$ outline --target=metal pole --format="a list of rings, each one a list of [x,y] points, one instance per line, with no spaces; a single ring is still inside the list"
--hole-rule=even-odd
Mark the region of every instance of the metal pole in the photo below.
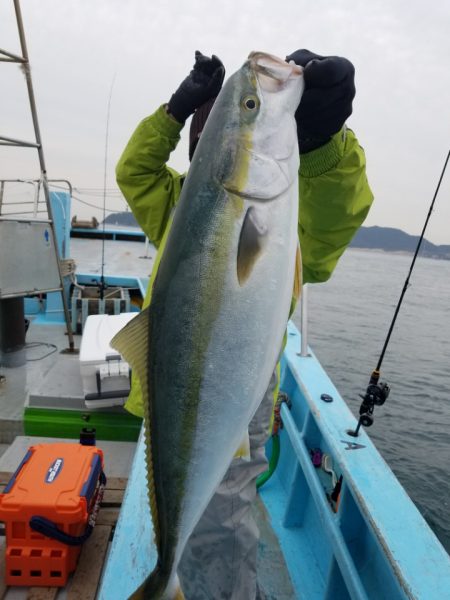
[[[33,217],[36,218],[38,211],[39,197],[40,191],[40,187],[39,182],[38,184],[33,187],[35,187],[34,192],[33,211]]]
[[[38,144],[36,143],[28,142],[4,136],[0,136],[0,145],[9,146],[29,147],[34,148],[38,148]]]
[[[308,312],[307,302],[308,292],[308,287],[305,283],[302,288],[301,299],[301,348],[300,357],[308,357],[308,324],[307,320]]]
[[[40,183],[40,179],[31,180],[17,179],[1,179],[0,183],[29,183],[33,185],[36,183]],[[49,184],[58,183],[65,183],[68,187],[69,193],[72,197],[73,189],[71,183],[65,179],[51,179],[47,181]],[[59,186],[54,186],[57,187]]]
[[[14,211],[6,213],[3,214],[4,217],[8,218],[12,217],[16,217],[18,215],[25,215],[29,218],[25,218],[22,220],[26,221],[30,221],[30,210],[26,210],[28,211]],[[44,212],[47,216],[47,212],[46,209],[44,210],[39,210],[38,209],[37,214],[44,214]],[[9,207],[11,206],[10,204]]]
[[[4,191],[5,183],[6,182],[2,181],[0,183],[0,216],[2,213],[2,207]]]
[[[24,62],[23,58],[16,55],[3,49],[0,49],[0,62],[17,62],[21,63]]]
[[[74,350],[74,342],[69,311],[66,296],[65,298],[64,285],[57,243],[54,228],[54,222],[50,198],[44,155],[41,140],[40,130],[37,116],[37,112],[27,49],[19,0],[14,0],[14,4],[23,59],[24,70],[28,92],[31,111],[36,140],[41,172],[41,176],[49,219],[53,225],[50,227],[54,247],[56,252],[58,269],[61,286],[61,294],[64,311],[70,350]]]

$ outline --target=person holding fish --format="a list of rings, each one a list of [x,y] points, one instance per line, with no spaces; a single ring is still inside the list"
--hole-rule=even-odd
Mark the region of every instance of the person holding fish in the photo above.
[[[366,175],[365,156],[353,132],[345,126],[355,97],[354,66],[345,58],[297,50],[282,60],[264,53],[252,53],[247,63],[222,86],[226,70],[219,58],[196,52],[194,67],[168,101],[138,125],[116,167],[117,182],[140,226],[158,250],[142,313],[112,341],[133,368],[132,390],[125,406],[132,413],[153,422],[148,426],[150,499],[159,557],[158,565],[133,598],[181,598],[200,600],[265,598],[258,586],[256,567],[258,531],[250,510],[256,495],[256,479],[267,467],[264,446],[268,438],[274,402],[278,393],[278,370],[276,366],[289,313],[293,312],[301,284],[327,281],[339,259],[367,215],[373,199]],[[187,119],[192,116],[189,144],[190,169],[186,177],[166,165]],[[194,369],[187,376],[179,364],[195,354]],[[147,356],[147,341],[136,342],[140,329],[155,343]],[[248,425],[247,447],[238,446]],[[183,455],[195,457],[183,467],[180,462]],[[219,386],[213,377],[218,370],[223,377]],[[299,239],[302,253],[295,256]],[[176,354],[180,363],[169,363]]]

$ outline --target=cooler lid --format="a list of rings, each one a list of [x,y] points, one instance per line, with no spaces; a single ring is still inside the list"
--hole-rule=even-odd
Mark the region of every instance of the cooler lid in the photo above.
[[[129,313],[121,313],[117,315],[91,315],[87,317],[83,330],[82,338],[80,347],[79,360],[82,365],[93,364],[98,364],[112,357],[117,357],[121,355],[110,346],[110,341],[130,320],[138,315],[137,311]]]

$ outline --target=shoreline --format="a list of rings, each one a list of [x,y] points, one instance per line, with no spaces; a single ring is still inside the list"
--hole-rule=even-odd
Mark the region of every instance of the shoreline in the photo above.
[[[365,251],[363,252],[377,253],[398,255],[405,256],[413,256],[415,251],[399,250],[388,250],[380,248],[372,248],[353,246],[350,245],[346,250]],[[450,255],[447,259],[447,257],[435,255],[436,256],[424,254],[420,251],[418,257],[425,259],[435,260],[442,261],[450,261]]]

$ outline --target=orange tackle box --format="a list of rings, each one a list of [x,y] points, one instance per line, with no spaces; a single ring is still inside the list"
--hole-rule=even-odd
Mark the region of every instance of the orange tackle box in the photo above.
[[[75,569],[82,544],[90,534],[93,528],[106,481],[103,471],[103,453],[98,447],[73,443],[50,443],[31,446],[0,497],[0,521],[5,522],[6,540],[5,578],[7,585],[36,586],[64,586],[70,573]]]

